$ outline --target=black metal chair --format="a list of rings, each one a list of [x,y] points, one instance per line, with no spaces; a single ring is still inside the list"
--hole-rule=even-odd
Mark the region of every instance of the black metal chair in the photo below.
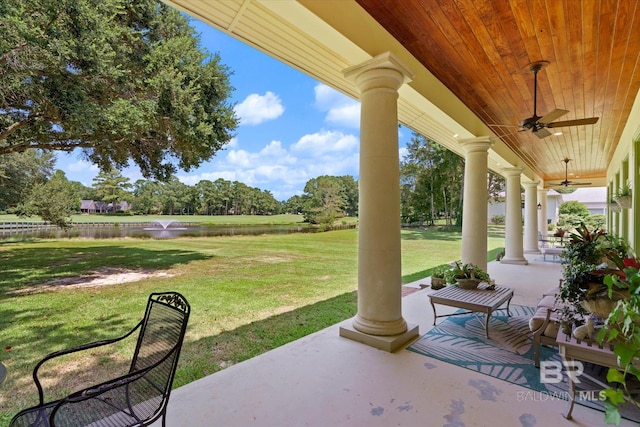
[[[9,427],[79,427],[83,426],[102,427],[148,426],[162,417],[162,425],[165,426],[166,409],[190,312],[190,306],[184,297],[177,292],[150,294],[144,318],[128,333],[118,338],[100,341],[52,353],[39,362],[34,369],[33,376],[39,395],[39,405],[18,412],[11,422]],[[59,400],[45,403],[43,388],[38,378],[38,370],[45,362],[59,356],[110,344],[120,341],[130,336],[139,329],[139,334],[128,374],[76,392]]]

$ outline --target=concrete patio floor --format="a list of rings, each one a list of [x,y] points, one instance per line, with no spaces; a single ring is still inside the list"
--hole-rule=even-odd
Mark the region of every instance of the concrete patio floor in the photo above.
[[[167,423],[168,427],[303,426],[437,426],[458,427],[481,426],[604,426],[604,413],[579,405],[574,406],[572,422],[561,416],[569,403],[547,395],[532,392],[528,389],[402,349],[390,354],[339,336],[338,324],[174,390],[169,403]],[[557,284],[561,274],[561,266],[558,262],[542,261],[542,255],[528,254],[529,265],[524,266],[489,263],[488,270],[498,285],[515,288],[513,304],[535,306],[542,292]],[[433,326],[433,313],[427,298],[432,289],[426,287],[402,298],[403,316],[408,323],[419,325],[421,336]],[[417,289],[429,279],[407,285]],[[623,419],[622,426],[637,425]]]

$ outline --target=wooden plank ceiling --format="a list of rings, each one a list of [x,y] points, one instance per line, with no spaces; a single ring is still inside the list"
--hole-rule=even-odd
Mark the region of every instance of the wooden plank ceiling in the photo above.
[[[604,177],[640,86],[639,56],[640,52],[640,1],[629,0],[356,0],[362,7],[488,125],[493,129],[510,148],[546,181],[562,181],[565,177],[564,157],[572,159],[568,166],[570,180]],[[562,135],[551,135],[541,140],[530,131],[519,131],[521,120],[533,116],[534,98],[534,76],[530,68],[532,63],[545,60],[550,63],[538,73],[537,116],[543,116],[554,109],[570,110],[557,121],[599,117],[597,124],[548,129],[552,132],[562,131]],[[511,125],[498,128],[492,125]]]

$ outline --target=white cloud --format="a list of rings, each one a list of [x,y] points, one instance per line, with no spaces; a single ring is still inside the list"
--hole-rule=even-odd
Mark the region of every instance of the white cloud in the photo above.
[[[401,161],[405,158],[404,157],[408,154],[408,151],[406,147],[401,147],[399,150],[399,157]]]
[[[284,108],[279,97],[271,91],[267,91],[265,95],[251,94],[235,107],[235,113],[239,116],[241,125],[256,125],[266,121],[275,119],[281,116],[284,112]]]
[[[300,153],[306,157],[313,157],[329,153],[350,152],[358,146],[358,140],[353,134],[344,134],[338,131],[323,131],[312,134],[305,135],[292,145],[291,149],[295,152]]]
[[[315,106],[321,111],[326,111],[325,122],[336,126],[357,129],[359,129],[360,123],[360,104],[356,101],[324,84],[319,84],[314,87],[315,99]]]
[[[350,128],[359,129],[360,123],[360,104],[353,102],[349,104],[336,107],[329,110],[324,121],[334,125]]]
[[[82,160],[75,161],[77,162],[70,163],[66,166],[66,170],[70,172],[83,172],[88,171],[98,173],[99,169],[96,165],[86,161]]]
[[[204,165],[196,173],[177,177],[185,184],[194,185],[201,180],[205,179],[213,181],[220,178],[230,181],[239,181],[249,186],[270,190],[277,200],[286,200],[295,194],[301,194],[306,183],[309,179],[322,175],[358,175],[358,161],[357,138],[353,135],[335,131],[323,131],[316,133],[305,135],[289,147],[284,147],[281,141],[274,140],[256,150],[236,149],[228,151],[226,155]]]

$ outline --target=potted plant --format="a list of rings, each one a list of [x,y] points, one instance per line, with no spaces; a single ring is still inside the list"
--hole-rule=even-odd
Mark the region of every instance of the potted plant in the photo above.
[[[445,266],[438,266],[433,269],[431,273],[431,288],[435,290],[445,287],[447,283],[445,277],[445,272],[450,269]]]
[[[610,383],[617,383],[622,386],[614,388],[610,387],[604,390],[605,402],[605,418],[609,424],[620,424],[619,405],[627,399],[640,409],[640,403],[631,393],[627,384],[628,380],[634,377],[640,381],[640,370],[638,362],[640,355],[640,260],[635,256],[623,259],[624,265],[623,274],[608,275],[605,280],[610,295],[622,289],[628,292],[628,298],[619,300],[616,306],[610,313],[598,335],[598,340],[601,344],[606,341],[614,344],[613,351],[618,361],[618,367],[609,369],[606,380]]]
[[[575,326],[581,323],[587,313],[594,314],[603,319],[608,317],[610,312],[616,304],[618,300],[627,298],[629,294],[623,289],[619,289],[614,292],[608,290],[605,279],[609,275],[620,275],[624,267],[622,259],[627,256],[628,246],[622,239],[608,235],[602,230],[591,231],[582,223],[571,236],[561,256],[563,267],[563,279],[557,299],[562,302],[563,307],[561,315],[562,320]]]
[[[610,211],[615,212],[619,212],[621,211],[621,207],[618,203],[614,198],[610,198],[608,203],[608,207]]]
[[[587,297],[592,279],[590,275],[593,271],[597,270],[602,256],[599,246],[599,241],[605,233],[603,230],[589,231],[585,224],[581,223],[574,233],[572,233],[561,255],[563,280],[557,298],[562,304],[561,320],[569,325],[579,325],[587,311],[582,303]]]
[[[618,190],[616,194],[616,200],[622,209],[627,209],[631,207],[631,194],[632,196],[631,187],[629,182],[624,183]]]
[[[475,289],[482,282],[490,283],[490,275],[474,264],[466,263],[463,264],[456,262],[452,269],[446,272],[445,275],[449,284],[457,283],[458,286],[464,289]]]
[[[555,237],[564,237],[564,236],[566,232],[565,230],[561,228],[557,228],[553,235]]]

